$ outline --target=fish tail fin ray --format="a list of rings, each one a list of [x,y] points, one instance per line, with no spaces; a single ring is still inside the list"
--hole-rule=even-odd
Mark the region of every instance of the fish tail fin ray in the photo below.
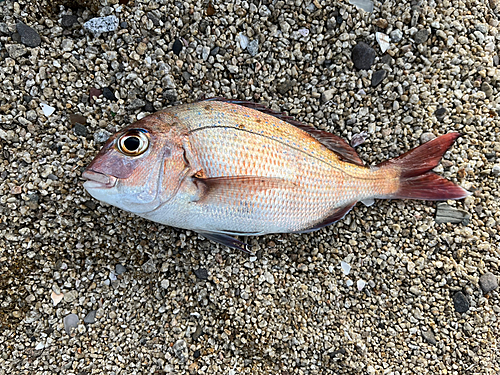
[[[433,200],[461,199],[467,197],[471,193],[452,182],[430,171],[437,166],[444,154],[461,134],[455,132],[443,135],[423,144],[417,148],[413,149],[398,157],[384,162],[378,165],[377,168],[397,168],[400,172],[399,189],[388,197],[392,199],[410,199]]]

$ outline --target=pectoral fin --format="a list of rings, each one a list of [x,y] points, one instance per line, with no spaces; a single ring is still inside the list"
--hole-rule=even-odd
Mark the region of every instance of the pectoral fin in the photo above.
[[[240,241],[228,235],[214,232],[203,232],[199,231],[198,233],[202,236],[210,240],[215,242],[226,246],[231,248],[240,250],[248,254],[254,254],[251,250],[251,246]]]

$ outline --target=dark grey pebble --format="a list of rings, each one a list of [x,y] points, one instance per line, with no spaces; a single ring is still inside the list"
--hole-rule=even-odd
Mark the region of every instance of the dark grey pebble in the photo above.
[[[177,93],[175,89],[168,89],[163,92],[163,98],[169,102],[173,102],[177,100]]]
[[[463,292],[458,292],[453,295],[453,300],[455,311],[459,313],[464,313],[468,311],[470,306],[467,298],[464,294]]]
[[[435,110],[434,114],[439,121],[442,121],[446,115],[447,113],[447,109],[442,107]]]
[[[86,200],[88,201],[84,202],[84,206],[91,210],[95,210],[97,206],[95,202],[96,201],[90,200]]]
[[[435,345],[437,344],[437,340],[436,340],[434,335],[432,331],[430,330],[425,330],[427,331],[422,330],[422,337],[429,343],[433,345]]]
[[[215,47],[210,51],[210,55],[212,56],[216,56],[219,53],[220,47],[217,46]]]
[[[75,314],[70,314],[65,317],[64,318],[63,322],[65,331],[69,336],[71,333],[72,329],[76,328],[78,325],[79,319],[77,315]]]
[[[85,315],[84,322],[88,324],[92,324],[95,323],[96,312],[95,310],[91,310],[86,316]]]
[[[485,94],[487,98],[491,98],[493,95],[493,90],[489,83],[485,82],[484,81],[481,85],[481,89]]]
[[[154,26],[160,26],[160,21],[152,12],[148,12],[146,15],[152,22]]]
[[[488,293],[498,288],[498,279],[494,274],[490,273],[485,273],[480,277],[479,282],[480,286],[484,293]]]
[[[195,350],[193,354],[193,355],[195,359],[200,357],[201,355],[200,350]]]
[[[182,50],[183,46],[181,41],[178,39],[176,39],[173,44],[172,51],[177,55],[179,55]]]
[[[88,133],[87,129],[84,125],[77,123],[76,123],[73,129],[73,131],[77,136],[81,136],[86,137]]]
[[[108,87],[104,87],[102,90],[103,96],[107,99],[111,101],[117,101],[117,99],[113,91]]]
[[[127,269],[121,264],[119,263],[115,265],[115,273],[118,275],[120,275],[126,272]]]
[[[24,94],[23,99],[26,104],[29,104],[31,102],[32,98],[30,95],[25,95]]]
[[[198,325],[195,331],[192,335],[193,342],[199,339],[203,334],[203,328],[199,325]]]
[[[127,29],[128,27],[128,23],[126,21],[122,21],[120,24],[120,27],[123,29]]]
[[[354,64],[357,69],[364,70],[368,70],[373,65],[376,55],[376,51],[364,42],[360,42],[353,48],[351,57]]]
[[[182,71],[182,76],[187,83],[190,79],[192,75],[189,72],[185,71],[183,73]]]
[[[127,107],[128,110],[136,110],[141,108],[144,107],[145,103],[144,100],[140,99],[134,99]]]
[[[8,35],[7,36],[12,34],[12,32],[7,24],[3,22],[0,22],[0,34],[4,35]]]
[[[287,93],[294,85],[293,81],[287,79],[283,82],[278,84],[277,87],[277,91],[281,94],[283,95]]]
[[[154,108],[153,103],[147,100],[144,102],[146,103],[144,107],[144,110],[151,113],[155,111]]]
[[[373,73],[371,81],[371,86],[374,87],[378,86],[383,80],[384,79],[386,75],[386,70],[385,72],[384,68]]]
[[[464,225],[468,225],[470,218],[470,214],[463,210],[456,209],[452,207],[445,203],[441,203],[437,205],[435,219],[436,223],[440,224],[443,223],[452,223],[456,224],[461,223]]]
[[[194,271],[194,272],[197,278],[201,280],[207,280],[208,278],[208,271],[204,268],[200,268]]]
[[[36,47],[40,45],[41,44],[41,40],[40,36],[36,30],[29,26],[19,21],[16,25],[17,32],[18,32],[21,38],[21,44],[22,42],[25,46],[32,47]]]
[[[16,32],[12,34],[11,37],[14,42],[21,43],[21,37],[19,33],[17,32]]]
[[[425,29],[423,29],[418,31],[413,35],[413,37],[414,41],[418,44],[420,44],[425,43],[428,39],[430,34],[429,30]]]
[[[78,22],[78,17],[75,15],[63,15],[61,21],[61,25],[66,28],[70,28],[71,27]]]
[[[47,177],[47,179],[54,181],[57,181],[58,179],[58,177],[57,176],[53,174],[49,174]]]

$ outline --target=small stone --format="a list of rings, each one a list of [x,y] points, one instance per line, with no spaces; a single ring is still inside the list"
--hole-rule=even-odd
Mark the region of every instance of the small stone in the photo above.
[[[347,280],[346,281],[346,286],[351,287],[353,285],[353,281],[349,279]]]
[[[79,123],[78,123],[74,125],[73,131],[77,136],[81,136],[86,137],[88,133],[87,128],[83,125]]]
[[[126,108],[131,111],[139,109],[143,107],[144,107],[145,103],[144,100],[140,99],[134,99]]]
[[[491,172],[494,176],[496,176],[500,175],[500,165],[498,164],[497,164],[493,166]]]
[[[64,293],[58,294],[56,292],[52,291],[51,297],[53,304],[53,306],[55,306],[61,302],[64,297]]]
[[[365,43],[364,42],[360,42],[353,48],[351,57],[354,64],[357,69],[363,70],[367,70],[371,67],[375,60],[376,54],[375,50]]]
[[[183,46],[182,42],[178,39],[176,39],[173,44],[173,45],[172,49],[175,55],[176,54],[178,56],[182,50]]]
[[[422,336],[426,342],[427,341],[430,344],[435,345],[437,344],[437,340],[436,340],[434,335],[432,331],[430,330],[422,330]]]
[[[485,94],[487,98],[491,98],[493,95],[493,90],[491,86],[487,82],[483,82],[481,85],[481,89]]]
[[[119,263],[115,265],[115,271],[116,275],[120,275],[126,272],[127,271],[126,267],[125,267],[121,264]]]
[[[417,31],[413,36],[415,43],[420,44],[421,44],[425,43],[428,39],[430,35],[430,34],[429,30],[425,29],[424,29]]]
[[[35,350],[40,350],[44,349],[45,345],[43,343],[39,343],[35,348]]]
[[[298,30],[299,34],[304,37],[307,37],[310,33],[309,29],[305,28],[302,28]]]
[[[41,102],[40,106],[45,116],[48,117],[54,113],[55,109],[55,108],[46,104],[42,103]]]
[[[193,356],[195,359],[200,357],[201,353],[200,354],[200,350],[195,350],[193,354]]]
[[[323,103],[327,102],[333,99],[335,92],[336,94],[336,89],[331,89],[323,92],[321,96],[321,99]]]
[[[125,29],[127,29],[128,25],[129,24],[125,21],[121,21],[123,22],[120,22],[120,28]]]
[[[452,223],[456,224],[461,223],[464,225],[468,225],[470,220],[470,214],[463,210],[456,209],[452,207],[445,203],[441,203],[437,206],[435,218],[436,223],[440,224],[445,223]]]
[[[430,141],[436,138],[436,136],[431,132],[424,132],[426,133],[422,133],[422,136],[421,134],[420,139],[421,143],[425,143]]]
[[[96,201],[90,200],[86,200],[88,201],[84,202],[84,206],[89,209],[91,210],[95,210],[97,206],[95,202]]]
[[[378,86],[383,80],[385,78],[386,74],[386,70],[385,69],[382,69],[378,70],[372,74],[371,82],[371,86],[374,87]]]
[[[178,358],[181,363],[182,363],[186,362],[188,355],[188,349],[187,345],[185,341],[181,339],[176,341],[172,348],[173,348],[174,355]]]
[[[382,53],[384,53],[389,49],[390,45],[390,40],[388,35],[380,32],[377,32],[376,35],[376,39],[379,44]]]
[[[94,100],[94,98],[98,98],[102,95],[103,91],[95,88],[90,88],[89,93],[89,97],[90,95],[91,100]]]
[[[263,275],[267,283],[272,284],[274,284],[275,280],[273,274],[267,271],[263,274]]]
[[[343,261],[341,261],[341,266],[342,270],[345,275],[349,275],[351,268],[351,266],[347,263]]]
[[[78,316],[75,314],[69,314],[63,319],[64,328],[67,334],[70,335],[72,330],[78,326],[79,320]]]
[[[119,20],[116,16],[112,15],[110,16],[93,18],[83,24],[83,28],[94,34],[100,34],[106,32],[111,32],[117,30],[119,24]]]
[[[201,280],[207,280],[208,278],[208,273],[207,269],[203,268],[200,268],[196,270],[195,269],[194,273],[197,278]]]
[[[287,93],[294,85],[294,84],[291,80],[287,79],[283,82],[278,84],[277,87],[277,91],[281,94],[283,95]]]
[[[195,331],[192,335],[192,337],[193,341],[197,341],[203,334],[203,331],[202,326],[198,325]]]
[[[442,121],[446,115],[447,113],[447,112],[446,108],[441,107],[437,109],[436,109],[434,113],[434,114],[439,121]]]
[[[248,53],[252,56],[256,56],[258,54],[259,50],[259,43],[258,39],[253,39],[248,45],[247,49]]]
[[[357,281],[357,289],[360,291],[362,291],[366,285],[366,282],[363,280],[361,279]]]
[[[401,30],[397,29],[395,29],[390,33],[390,37],[392,42],[397,43],[402,40],[403,34]]]
[[[64,294],[64,300],[66,303],[70,303],[74,301],[78,298],[78,293],[75,289]]]
[[[61,21],[61,25],[66,28],[70,28],[75,24],[78,22],[78,17],[75,15],[63,15]]]
[[[9,45],[5,45],[5,49],[6,49],[9,56],[13,59],[17,59],[20,57],[24,56],[28,52],[24,45],[17,44],[13,44]]]
[[[362,9],[367,12],[373,12],[374,6],[373,1],[371,0],[349,0],[349,3],[356,6],[361,9]]]
[[[117,101],[117,99],[113,91],[108,87],[104,87],[102,90],[102,93],[105,98],[111,101]]]
[[[153,103],[147,100],[145,100],[145,104],[144,109],[146,112],[150,112],[151,113],[155,111],[153,104]]]
[[[168,89],[163,92],[163,98],[169,102],[175,102],[177,99],[177,93],[175,89]]]
[[[41,40],[40,36],[36,30],[29,26],[19,21],[16,25],[17,32],[19,33],[21,39],[21,43],[28,47],[36,47],[40,45],[41,44]]]
[[[148,12],[146,15],[152,22],[154,26],[161,26],[161,22],[160,21],[156,16],[156,15],[151,12]]]
[[[74,47],[74,43],[73,40],[69,39],[65,39],[61,42],[61,46],[60,47],[63,52],[68,52],[72,51]]]
[[[421,295],[421,291],[419,290],[417,286],[413,286],[409,288],[409,291],[413,294],[417,296]]]
[[[84,322],[88,324],[92,324],[95,323],[96,313],[96,311],[95,310],[91,310],[86,316],[85,315]]]
[[[156,266],[154,260],[151,258],[141,266],[142,271],[149,274],[156,272]]]
[[[378,19],[375,23],[375,25],[383,29],[386,29],[388,26],[388,21],[385,19]]]
[[[136,48],[136,52],[140,55],[144,55],[147,50],[147,44],[143,42],[140,42]]]
[[[249,43],[249,40],[247,36],[240,32],[238,35],[240,46],[243,50],[246,49]]]
[[[498,288],[498,279],[494,274],[490,273],[485,273],[480,277],[479,282],[480,286],[484,293],[488,293]]]
[[[106,130],[102,129],[99,129],[94,135],[94,141],[97,143],[102,143],[107,141],[111,135],[111,133]]]
[[[458,292],[453,295],[453,300],[455,311],[459,313],[464,313],[468,311],[470,306],[467,298],[464,294],[463,292]]]

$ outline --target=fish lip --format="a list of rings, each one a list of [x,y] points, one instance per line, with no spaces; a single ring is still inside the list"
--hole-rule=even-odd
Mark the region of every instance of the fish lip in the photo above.
[[[83,184],[86,189],[90,188],[109,189],[115,186],[118,179],[115,177],[107,175],[91,170],[85,170],[82,174],[82,178],[88,180]]]

